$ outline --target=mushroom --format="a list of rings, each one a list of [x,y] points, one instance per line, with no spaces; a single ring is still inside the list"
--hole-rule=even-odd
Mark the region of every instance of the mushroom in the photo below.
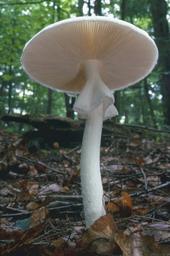
[[[88,228],[94,221],[105,214],[105,209],[103,197],[103,190],[100,169],[100,146],[103,120],[110,118],[118,114],[114,102],[113,91],[126,87],[136,83],[149,74],[155,66],[158,56],[158,51],[154,42],[146,32],[127,22],[111,18],[101,17],[77,17],[58,22],[48,26],[33,37],[25,46],[22,57],[22,64],[25,71],[32,79],[45,86],[68,93],[79,94],[74,107],[80,117],[86,120],[81,152],[81,162],[80,167],[81,185],[84,209],[86,227]]]

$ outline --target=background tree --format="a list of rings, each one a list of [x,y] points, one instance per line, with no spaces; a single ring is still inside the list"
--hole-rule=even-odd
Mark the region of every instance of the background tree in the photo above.
[[[92,0],[36,0],[32,1],[26,0],[2,0],[0,3],[0,17],[1,21],[0,30],[0,98],[0,115],[11,113],[30,114],[34,116],[38,116],[44,114],[67,116],[74,118],[73,104],[75,99],[59,92],[53,92],[46,88],[41,87],[35,82],[31,81],[21,68],[20,59],[24,45],[32,36],[48,24],[71,17],[86,15],[100,15],[109,16],[122,19],[132,23],[140,27],[149,33],[155,39],[159,49],[160,55],[159,62],[156,69],[144,80],[132,87],[116,92],[116,104],[119,111],[119,115],[116,120],[117,122],[131,124],[138,124],[152,126],[162,127],[170,124],[170,47],[169,16],[170,0],[164,0]]]
[[[170,125],[170,31],[167,16],[168,18],[168,1],[162,0],[151,0],[150,2],[150,6],[154,31],[154,33],[159,50],[160,56],[159,60],[160,78],[161,91],[163,98],[164,116],[165,120],[165,124]]]

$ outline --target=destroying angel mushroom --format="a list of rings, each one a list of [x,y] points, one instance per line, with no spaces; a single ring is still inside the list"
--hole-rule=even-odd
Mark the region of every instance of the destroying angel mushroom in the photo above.
[[[85,217],[86,228],[88,227],[97,219],[105,214],[105,208],[103,198],[103,190],[100,171],[100,146],[103,120],[110,118],[117,115],[117,111],[114,105],[114,100],[113,91],[126,87],[136,83],[149,74],[155,66],[158,56],[158,51],[154,42],[146,32],[127,22],[111,18],[101,17],[77,17],[54,23],[42,30],[31,39],[25,46],[22,57],[22,65],[27,74],[34,80],[47,87],[74,94],[80,93],[74,105],[74,110],[78,113],[80,118],[86,119],[86,123],[83,138],[81,154],[81,184]]]

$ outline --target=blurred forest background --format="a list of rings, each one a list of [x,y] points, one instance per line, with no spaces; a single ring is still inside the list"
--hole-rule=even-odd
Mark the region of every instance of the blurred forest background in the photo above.
[[[117,123],[149,126],[164,129],[170,127],[170,30],[169,26],[170,22],[170,0],[70,0],[0,0],[0,115],[13,114],[28,114],[34,117],[46,115],[52,115],[65,116],[75,118],[74,112],[72,110],[74,99],[60,92],[55,92],[43,87],[32,81],[29,78],[23,71],[21,66],[20,59],[24,45],[32,36],[47,25],[70,17],[89,15],[101,15],[121,19],[132,23],[148,32],[155,41],[159,49],[159,63],[151,74],[141,82],[130,88],[124,89],[115,93],[116,99],[116,105],[120,114],[116,119]]]

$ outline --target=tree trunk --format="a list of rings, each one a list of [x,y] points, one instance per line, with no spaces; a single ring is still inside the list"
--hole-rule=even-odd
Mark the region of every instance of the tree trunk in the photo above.
[[[83,16],[83,12],[84,0],[78,0],[78,14],[81,16]]]
[[[88,16],[91,16],[91,0],[89,0],[87,1],[88,11]]]
[[[11,112],[12,100],[12,85],[11,81],[9,81],[9,85],[8,94],[8,114],[12,113]]]
[[[50,89],[48,89],[48,95],[47,108],[47,114],[50,115],[52,114],[52,95],[53,91]]]
[[[120,5],[120,17],[122,20],[126,20],[127,10],[127,0],[121,0]],[[121,108],[120,105],[121,107],[120,91],[116,91],[115,94],[115,104],[118,111],[119,113]],[[128,123],[128,118],[126,108],[125,109],[125,122]]]
[[[73,107],[74,103],[72,99],[70,101],[70,97],[66,94],[64,93],[65,106],[66,112],[66,117],[68,117],[74,119],[74,112]],[[61,6],[60,8],[61,4],[61,1],[59,0],[57,0],[57,17],[58,21],[62,19]],[[84,0],[82,4],[82,0],[79,0],[78,4],[81,4],[81,8],[83,8],[83,6]],[[53,5],[54,10],[55,10],[55,6]],[[54,0],[53,4],[55,2]],[[78,8],[79,10],[79,7]]]
[[[161,77],[161,82],[163,98],[164,113],[165,117],[165,123],[166,125],[170,125],[170,68],[169,71],[163,73]]]
[[[147,101],[150,113],[151,120],[154,127],[156,128],[157,126],[156,118],[154,113],[154,109],[152,103],[149,93],[149,85],[146,78],[144,80],[144,90],[146,101]]]
[[[121,93],[119,90],[118,94],[119,92],[119,97],[122,98],[121,104],[122,105],[118,107],[120,107],[120,111],[125,118],[124,121],[124,123],[127,123],[128,125],[129,121],[129,109],[126,105],[125,98],[126,100],[126,94],[124,90],[123,89]]]
[[[12,68],[10,64],[9,69],[9,73],[10,79],[8,83],[8,114],[12,113],[11,112],[12,106],[12,82],[11,78],[12,74]]]
[[[46,113],[49,115],[53,114],[52,113],[52,109],[53,97],[53,93],[52,89],[48,88],[48,95],[47,104],[47,108]],[[51,23],[54,23],[55,22],[56,10],[56,5],[57,7],[57,14],[58,12],[58,8],[59,2],[57,6],[56,3],[57,5],[56,0],[53,0],[52,5],[52,12],[51,19]]]
[[[0,115],[4,114],[5,112],[5,105],[6,97],[5,93],[6,83],[2,78],[2,81],[0,83],[1,83],[0,88],[0,96],[1,100],[0,105]]]
[[[120,7],[120,16],[122,20],[125,20],[126,19],[127,7],[127,3],[128,5],[127,0],[121,0]]]
[[[166,125],[170,125],[170,50],[169,45],[170,31],[168,22],[167,18],[168,10],[168,5],[166,1],[164,0],[150,0],[150,7],[151,11],[154,30],[154,33],[159,51],[160,56],[159,61],[159,63],[161,67],[161,91],[163,98],[164,117],[164,121]]]
[[[71,97],[66,94],[64,94],[65,101],[66,111],[66,117],[74,119],[74,112],[73,107],[75,102],[75,98]]]
[[[94,13],[99,16],[102,16],[102,5],[101,0],[95,0],[94,3]]]

